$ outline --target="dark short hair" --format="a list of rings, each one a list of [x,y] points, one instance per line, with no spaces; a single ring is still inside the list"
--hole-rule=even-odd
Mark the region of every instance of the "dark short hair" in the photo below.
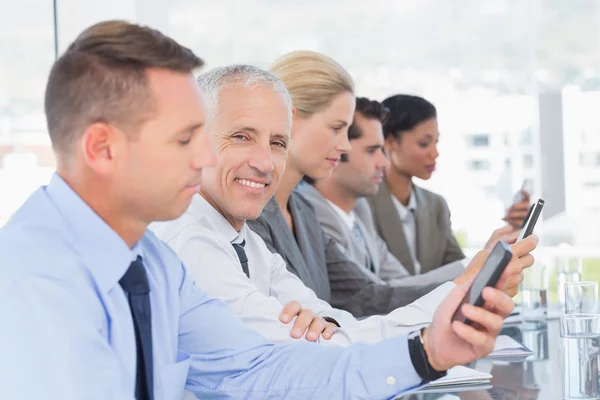
[[[382,102],[390,111],[390,116],[383,126],[384,136],[386,139],[390,134],[399,139],[403,132],[411,130],[419,124],[429,119],[437,117],[437,112],[435,106],[430,102],[420,97],[411,95],[399,94],[387,98]]]
[[[69,153],[76,140],[91,123],[102,122],[113,124],[133,132],[154,113],[154,102],[148,86],[146,70],[150,68],[159,68],[181,73],[192,72],[205,63],[189,49],[180,45],[157,30],[119,20],[112,20],[96,24],[83,31],[54,64],[49,75],[45,95],[45,108],[48,129],[53,148],[57,154]]]
[[[380,102],[363,97],[356,97],[356,106],[355,113],[359,113],[366,118],[379,120],[382,124],[385,123],[389,116],[389,110]],[[357,139],[361,137],[363,133],[356,123],[353,122],[349,127],[348,132],[348,139],[351,140]],[[340,162],[348,162],[348,154],[342,154],[340,158]]]
[[[383,124],[386,122],[389,116],[389,109],[380,102],[363,97],[356,97],[356,107],[355,112],[360,114],[369,119],[377,119]],[[348,139],[351,140],[360,138],[362,136],[362,132],[358,126],[353,122],[348,129]]]

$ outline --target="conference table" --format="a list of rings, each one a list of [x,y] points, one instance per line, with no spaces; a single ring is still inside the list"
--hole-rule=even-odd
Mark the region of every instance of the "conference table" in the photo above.
[[[525,324],[521,323],[506,325],[501,333],[509,336],[531,349],[535,353],[525,359],[515,360],[491,360],[483,359],[467,366],[494,376],[489,384],[476,386],[461,386],[443,389],[437,389],[433,392],[419,392],[398,397],[402,400],[532,400],[557,400],[562,399],[562,381],[561,368],[559,360],[559,344],[560,336],[558,319],[551,319],[544,323],[532,324]]]

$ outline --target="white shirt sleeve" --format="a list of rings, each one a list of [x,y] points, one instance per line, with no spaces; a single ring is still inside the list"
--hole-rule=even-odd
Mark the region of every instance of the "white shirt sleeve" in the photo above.
[[[293,300],[299,301],[303,308],[307,308],[319,315],[334,318],[341,326],[331,340],[318,339],[321,345],[345,346],[356,342],[374,343],[386,338],[399,335],[431,322],[433,313],[441,301],[455,285],[451,283],[443,285],[409,305],[395,310],[386,316],[374,316],[358,321],[348,312],[332,308],[328,303],[318,298],[314,292],[303,284],[299,278],[286,269],[285,261],[278,255],[270,252],[262,240],[254,244],[262,245],[258,259],[256,253],[252,255],[254,266],[250,266],[250,274],[253,279],[265,279],[257,275],[270,274],[269,293],[265,294],[258,289],[256,284],[243,273],[235,251],[228,241],[210,229],[196,224],[188,224],[167,242],[182,260],[194,278],[197,286],[207,292],[209,296],[219,298],[229,305],[248,327],[258,332],[274,343],[286,343],[297,341],[290,336],[293,321],[287,324],[282,323],[279,318],[284,305]],[[247,237],[246,247],[251,246],[251,241],[257,239]],[[257,234],[248,230],[252,236]]]
[[[287,324],[282,323],[279,318],[282,311],[284,302],[274,296],[261,293],[252,281],[243,272],[236,254],[231,244],[214,232],[196,224],[187,226],[174,237],[167,242],[181,259],[195,280],[195,284],[211,296],[223,300],[244,322],[247,326],[261,334],[274,343],[286,343],[296,341],[291,336],[293,321]],[[348,345],[349,341],[341,335],[335,334],[335,345]],[[284,292],[280,285],[274,285],[271,290]],[[297,300],[306,308],[302,301],[307,296],[298,296]],[[283,285],[288,285],[293,279],[283,280]],[[269,252],[270,256],[276,257]]]

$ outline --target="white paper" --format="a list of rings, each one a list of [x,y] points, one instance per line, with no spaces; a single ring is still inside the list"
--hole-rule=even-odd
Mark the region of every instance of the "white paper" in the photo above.
[[[496,358],[503,357],[501,358],[512,357],[518,357],[527,356],[535,353],[522,344],[517,342],[512,338],[505,335],[501,335],[497,337],[494,350],[485,358]]]
[[[432,387],[469,384],[482,384],[490,382],[493,375],[462,366],[456,366],[448,370],[448,374],[444,377],[430,383],[425,387]]]

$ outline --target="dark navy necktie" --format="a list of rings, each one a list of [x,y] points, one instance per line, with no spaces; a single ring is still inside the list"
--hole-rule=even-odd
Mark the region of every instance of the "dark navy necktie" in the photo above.
[[[245,240],[240,243],[231,243],[234,248],[237,254],[241,264],[243,272],[245,273],[248,278],[249,278],[249,274],[248,259],[244,249],[245,244]]]
[[[141,256],[138,256],[136,260],[132,262],[129,268],[119,282],[124,291],[127,293],[135,330],[137,360],[135,394],[137,400],[153,400],[153,363],[152,340],[150,296],[149,298],[150,289],[146,273]]]

